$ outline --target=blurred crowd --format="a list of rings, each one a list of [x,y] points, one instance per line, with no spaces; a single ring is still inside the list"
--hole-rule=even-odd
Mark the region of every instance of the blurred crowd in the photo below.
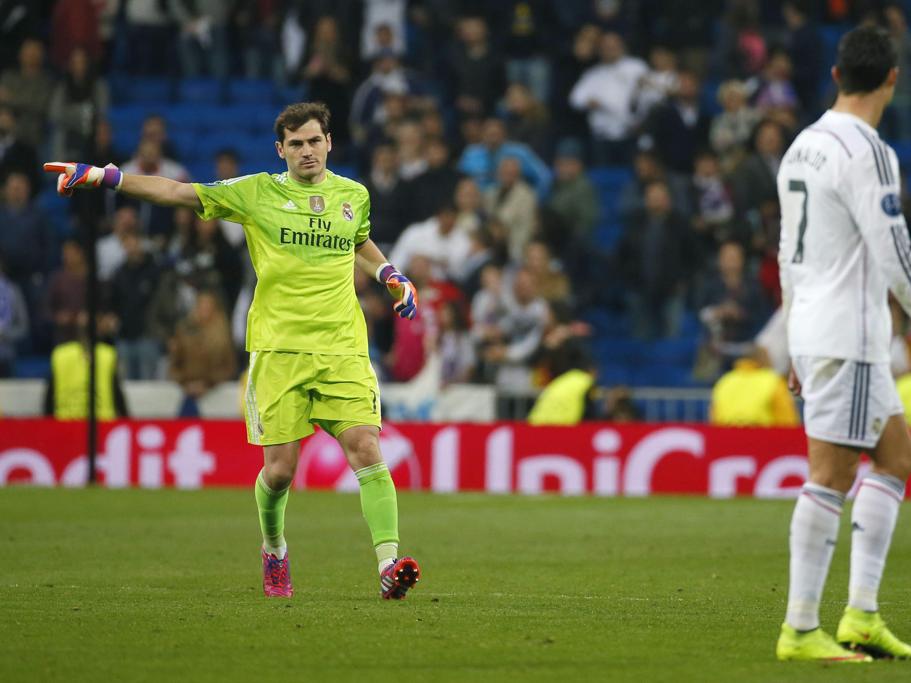
[[[356,272],[356,287],[366,314],[375,364],[383,379],[401,382],[494,382],[510,392],[532,390],[571,370],[593,371],[588,313],[599,308],[628,319],[630,335],[648,340],[676,337],[687,315],[701,324],[702,343],[693,368],[696,377],[711,382],[745,353],[780,302],[777,267],[778,213],[775,178],[783,154],[795,132],[819,115],[832,97],[822,27],[878,21],[894,36],[902,57],[898,95],[883,128],[890,139],[911,138],[911,49],[904,2],[718,0],[498,0],[77,0],[34,2],[0,1],[0,377],[12,373],[17,352],[44,353],[83,334],[88,258],[95,257],[102,286],[99,332],[117,347],[121,376],[131,379],[173,377],[192,399],[243,369],[244,320],[255,282],[240,226],[221,220],[204,221],[188,210],[154,207],[108,193],[76,193],[65,225],[49,221],[40,198],[51,190],[38,162],[50,158],[119,164],[124,171],[191,180],[166,116],[149,114],[135,150],[117,150],[107,115],[118,78],[270,79],[279,93],[326,102],[332,110],[333,162],[350,169],[372,194],[372,238],[418,286],[422,313],[413,323],[398,321],[379,287]],[[204,181],[238,176],[243,161],[227,136]],[[590,171],[632,169],[606,209]],[[93,229],[100,235],[94,254],[86,254],[86,235]],[[604,240],[605,225],[620,228],[615,240]]]

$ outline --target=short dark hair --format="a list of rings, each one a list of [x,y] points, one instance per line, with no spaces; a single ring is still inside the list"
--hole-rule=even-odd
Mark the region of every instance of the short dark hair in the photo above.
[[[845,34],[841,39],[838,46],[837,67],[840,75],[839,90],[845,94],[868,93],[876,90],[883,85],[890,71],[897,66],[897,50],[889,35],[884,29],[873,26],[861,26]]]
[[[283,142],[286,130],[295,131],[310,120],[317,120],[324,135],[329,135],[330,110],[323,102],[303,102],[287,106],[278,116],[274,125],[274,131],[278,141]]]

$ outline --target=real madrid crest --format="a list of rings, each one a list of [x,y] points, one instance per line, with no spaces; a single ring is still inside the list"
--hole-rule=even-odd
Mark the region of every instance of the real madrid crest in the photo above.
[[[352,221],[354,217],[353,210],[350,203],[346,202],[342,204],[342,212],[344,219],[348,221]]]
[[[311,210],[316,213],[322,213],[325,209],[325,202],[323,196],[313,195],[309,197],[309,205]]]

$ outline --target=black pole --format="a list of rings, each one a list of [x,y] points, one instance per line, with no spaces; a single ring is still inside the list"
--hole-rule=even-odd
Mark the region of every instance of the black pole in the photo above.
[[[87,239],[87,262],[88,268],[86,289],[88,348],[89,369],[88,386],[87,439],[88,485],[94,485],[97,480],[96,457],[97,457],[96,372],[97,320],[97,267],[96,250],[97,228],[96,222],[93,217],[87,221],[88,226]]]

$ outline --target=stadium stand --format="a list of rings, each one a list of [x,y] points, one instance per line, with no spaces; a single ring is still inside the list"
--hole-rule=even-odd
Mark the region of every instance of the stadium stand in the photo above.
[[[284,104],[310,97],[327,99],[335,110],[331,169],[369,184],[386,221],[401,231],[433,214],[437,207],[423,199],[453,192],[461,151],[473,143],[498,164],[501,149],[522,156],[523,171],[549,166],[559,187],[561,169],[553,154],[556,148],[581,149],[584,174],[594,191],[597,218],[588,233],[578,233],[572,216],[560,215],[539,182],[533,236],[548,242],[555,272],[563,271],[571,286],[567,299],[549,302],[557,322],[544,323],[543,338],[566,331],[599,367],[599,385],[690,389],[708,386],[731,362],[720,349],[749,340],[725,338],[726,329],[710,329],[699,316],[716,278],[716,252],[725,241],[736,240],[746,248],[746,280],[759,285],[770,312],[777,306],[775,208],[756,190],[779,162],[756,153],[750,128],[739,141],[716,149],[721,181],[702,182],[665,147],[652,147],[654,140],[689,138],[684,149],[702,151],[717,140],[714,128],[727,113],[718,95],[732,81],[747,97],[740,121],[775,121],[787,137],[822,111],[832,92],[828,71],[843,32],[859,20],[888,21],[877,7],[856,10],[826,3],[789,3],[803,19],[796,24],[775,4],[729,0],[708,33],[682,39],[659,22],[640,20],[640,2],[624,2],[607,12],[591,7],[556,12],[562,39],[547,45],[548,68],[540,72],[524,71],[518,57],[506,72],[470,55],[509,44],[509,25],[496,10],[455,2],[453,16],[418,25],[405,16],[406,50],[393,61],[382,49],[372,58],[338,52],[331,40],[317,59],[312,44],[296,55],[284,45],[265,63],[252,51],[228,54],[229,76],[203,76],[173,55],[159,63],[148,60],[167,44],[139,48],[120,39],[109,45],[95,77],[111,92],[94,116],[109,123],[113,140],[93,163],[134,157],[148,116],[160,115],[166,123],[165,156],[172,155],[194,182],[216,180],[216,155],[229,149],[237,156],[236,174],[284,170],[273,149],[272,124]],[[679,256],[682,289],[668,331],[642,339],[629,295],[651,285],[631,282],[620,251],[634,226],[659,226],[670,220],[645,197],[654,182],[666,184],[678,224],[691,226],[685,238],[691,256]],[[451,195],[458,207],[457,225],[476,234],[479,255],[470,272],[440,299],[457,301],[467,311],[481,286],[483,264],[496,264],[502,278],[502,303],[508,307],[516,271],[522,266],[510,228],[517,215],[494,170]],[[49,180],[37,193],[34,206],[45,218],[54,246],[41,271],[19,281],[33,319],[30,337],[18,344],[12,374],[20,378],[39,378],[47,375],[51,328],[43,299],[49,276],[59,263],[59,245],[67,238],[83,236],[86,216],[93,216],[104,235],[116,201],[90,206],[58,198]],[[630,137],[610,149],[611,157],[637,148],[652,153],[651,167],[593,164],[599,153],[595,115],[570,107],[571,91],[588,70],[612,63],[611,51],[625,42],[625,63],[647,74],[630,101],[636,113]],[[152,257],[166,274],[192,256],[193,218],[145,211],[140,216]],[[802,65],[788,60],[792,54],[818,65],[815,93],[804,101],[762,99],[760,94],[779,75],[768,70],[774,55],[784,52],[784,79],[774,82],[785,94],[798,87]],[[29,105],[1,86],[30,77],[11,46],[1,66],[0,105],[23,111]],[[375,364],[382,375],[398,344],[388,319],[368,320],[375,329]],[[911,144],[899,127],[909,99],[899,97],[895,124],[884,131],[905,167],[911,163]],[[373,184],[380,172],[373,154],[383,143],[392,147],[395,180],[380,197]],[[477,345],[475,381],[501,383],[503,373],[482,342]],[[523,390],[534,395],[554,370],[537,354],[529,362]],[[308,36],[319,17],[302,18],[280,12],[279,29]],[[71,89],[69,71],[41,68],[52,84]],[[487,139],[491,117],[503,121],[507,145]],[[692,98],[677,87],[684,74],[695,74],[700,87]],[[638,269],[638,277],[655,278],[646,265],[658,256],[648,251]],[[359,125],[349,130],[348,113],[357,95]],[[887,25],[901,44],[911,43],[901,26]],[[62,46],[48,45],[57,65],[65,63]],[[339,68],[331,78],[320,72],[324,58]],[[431,160],[432,141],[441,141],[442,161]],[[116,12],[103,20],[124,23],[127,17]],[[343,35],[357,35],[357,26],[341,25]],[[694,123],[712,121],[712,136]],[[231,28],[240,41],[246,29],[238,25]],[[656,249],[650,237],[636,248]],[[226,55],[211,53],[210,66]],[[443,42],[430,49],[429,35]],[[321,12],[342,12],[326,4]],[[521,390],[513,379],[509,391]]]

